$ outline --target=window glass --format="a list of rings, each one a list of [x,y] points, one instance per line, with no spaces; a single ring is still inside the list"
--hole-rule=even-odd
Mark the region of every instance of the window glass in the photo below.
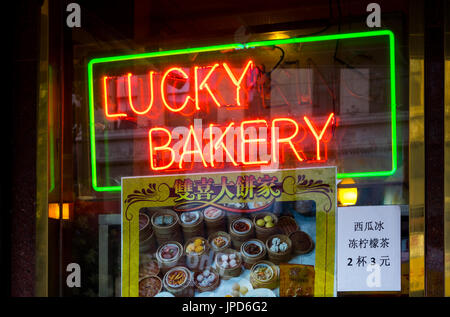
[[[183,180],[213,177],[215,184],[220,185],[220,179],[210,176],[238,172],[245,175],[257,170],[257,176],[301,168],[336,167],[337,187],[334,206],[361,206],[400,205],[402,212],[402,261],[408,264],[408,182],[409,88],[408,3],[383,2],[383,24],[381,28],[368,28],[365,22],[367,14],[365,5],[348,1],[282,2],[273,4],[250,1],[241,4],[200,1],[78,1],[81,8],[81,27],[63,31],[50,29],[50,40],[61,32],[63,39],[49,53],[49,201],[53,203],[63,199],[67,204],[67,219],[63,225],[61,261],[66,264],[76,262],[83,268],[82,288],[63,288],[63,295],[102,296],[121,296],[121,279],[122,207],[121,184],[123,177],[150,176]],[[317,244],[317,205],[314,199],[298,195],[293,201],[279,203],[277,217],[288,216]],[[153,231],[158,228],[152,209],[152,204],[137,209]],[[292,264],[316,266],[318,250],[314,250],[311,257],[293,257]],[[140,252],[140,264],[154,256],[156,250]],[[189,243],[184,235],[180,240],[184,249]],[[61,164],[65,186],[60,189]],[[60,18],[53,9],[49,20]],[[402,288],[402,293],[408,293],[407,282]],[[164,243],[155,240],[155,249]],[[57,59],[65,55],[63,66]],[[61,127],[57,118],[63,118]]]

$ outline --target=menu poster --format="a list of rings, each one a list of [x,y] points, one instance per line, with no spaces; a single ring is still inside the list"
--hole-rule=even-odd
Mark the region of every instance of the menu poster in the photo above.
[[[336,183],[336,167],[323,167],[270,171],[265,170],[218,173],[187,174],[122,178],[121,190],[122,210],[122,296],[130,297],[177,296],[181,297],[202,296],[248,297],[271,296],[334,296],[334,286]]]
[[[342,207],[338,209],[337,254],[337,291],[401,291],[401,219],[400,206],[363,206],[361,207]]]

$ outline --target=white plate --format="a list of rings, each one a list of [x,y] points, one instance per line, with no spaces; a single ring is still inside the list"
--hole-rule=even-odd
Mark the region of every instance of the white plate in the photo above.
[[[232,281],[231,287],[232,289],[232,285],[236,282],[238,282],[241,287],[243,286],[247,287],[248,291],[253,290],[253,287],[250,281],[246,279],[240,278],[236,278],[236,280],[235,281],[234,278],[229,281]]]
[[[209,291],[207,292],[200,292],[195,296],[198,297],[216,297],[217,295],[216,296],[214,292],[209,292]]]
[[[199,293],[195,296],[200,297],[224,297],[227,295],[231,295],[233,290],[232,289],[233,284],[238,282],[240,286],[246,286],[249,291],[254,289],[253,288],[249,280],[239,277],[234,277],[234,278],[227,280],[221,280],[219,287],[215,290],[211,292],[207,292]]]
[[[175,297],[174,295],[169,292],[161,292],[156,295],[153,297]]]
[[[276,297],[275,293],[272,290],[264,288],[260,288],[252,290],[251,290],[244,296],[247,297]]]
[[[196,222],[199,219],[200,215],[199,211],[192,211],[190,212],[186,212],[182,213],[180,217],[182,222],[186,224],[192,224]],[[186,215],[186,213],[189,213],[189,215],[194,215],[194,219],[190,221],[189,222],[185,221]]]
[[[243,253],[248,257],[256,257],[260,255],[263,251],[265,247],[263,243],[262,242],[255,239],[251,239],[245,242],[241,245],[241,253]],[[254,244],[255,244],[260,248],[260,252],[254,255],[251,255],[246,252],[245,251],[245,246],[246,246],[251,243]]]

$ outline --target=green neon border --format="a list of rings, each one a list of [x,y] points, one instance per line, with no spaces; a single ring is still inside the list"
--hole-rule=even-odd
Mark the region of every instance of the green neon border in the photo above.
[[[220,45],[192,48],[156,52],[97,58],[90,60],[88,64],[88,81],[89,103],[89,117],[90,133],[92,185],[95,190],[100,192],[115,191],[120,191],[122,186],[97,186],[97,180],[96,157],[95,130],[94,106],[93,71],[94,64],[122,61],[168,56],[233,49],[245,49],[266,46],[324,41],[350,39],[380,36],[389,36],[389,43],[391,110],[392,169],[387,171],[358,172],[348,173],[338,173],[336,177],[341,178],[381,177],[393,175],[397,169],[397,134],[396,111],[396,83],[395,60],[395,40],[393,32],[389,30],[378,30],[373,31],[328,35],[283,39],[260,41],[251,42],[244,44],[236,44]]]

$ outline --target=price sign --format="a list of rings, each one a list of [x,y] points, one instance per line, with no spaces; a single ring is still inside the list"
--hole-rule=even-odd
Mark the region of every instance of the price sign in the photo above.
[[[401,291],[401,233],[400,206],[365,206],[363,207],[348,207],[338,208],[337,237],[338,241],[337,250],[337,291]]]

